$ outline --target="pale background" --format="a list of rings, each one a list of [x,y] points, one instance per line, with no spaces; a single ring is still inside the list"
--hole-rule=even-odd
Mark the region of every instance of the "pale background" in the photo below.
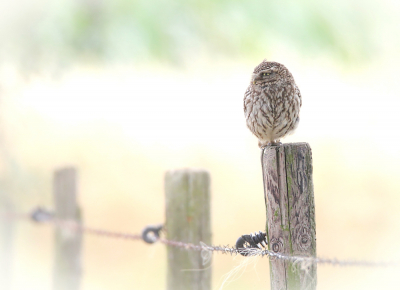
[[[291,71],[302,93],[303,105],[298,131],[283,142],[309,142],[313,151],[318,256],[330,258],[380,261],[400,260],[399,240],[400,236],[400,151],[399,147],[400,103],[399,73],[400,57],[400,5],[394,0],[314,1],[187,1],[155,0],[9,1],[1,0],[0,9],[0,202],[12,202],[18,212],[25,212],[40,204],[52,208],[51,183],[53,169],[68,165],[78,166],[80,179],[79,198],[87,225],[116,231],[139,232],[146,225],[164,221],[163,175],[166,170],[189,167],[209,169],[212,180],[212,210],[213,244],[233,244],[240,235],[265,228],[265,213],[259,149],[256,138],[246,129],[241,100],[253,69],[264,58],[284,63]],[[166,246],[85,236],[84,245],[82,289],[166,289]],[[22,221],[17,224],[9,281],[12,289],[51,289],[53,258],[53,228]],[[269,267],[267,258],[248,259],[217,254],[213,258],[213,289],[269,289]],[[399,289],[398,269],[351,268],[318,266],[318,289]],[[239,275],[229,275],[230,271],[238,266]],[[248,260],[247,268],[241,264]]]

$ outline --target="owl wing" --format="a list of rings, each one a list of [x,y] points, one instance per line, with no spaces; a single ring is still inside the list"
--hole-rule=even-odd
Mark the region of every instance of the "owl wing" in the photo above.
[[[249,86],[248,87],[244,95],[244,104],[243,102],[244,107],[244,111],[246,112],[246,108],[247,104],[251,101],[250,100],[248,97],[252,94],[252,87],[251,85]]]
[[[298,87],[297,86],[296,84],[295,89],[295,96],[299,96],[298,97],[300,101],[300,108],[302,105],[302,99],[300,91]]]

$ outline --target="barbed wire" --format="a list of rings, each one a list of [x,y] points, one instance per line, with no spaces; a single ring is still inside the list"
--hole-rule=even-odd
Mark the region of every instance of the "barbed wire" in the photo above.
[[[252,257],[256,256],[267,257],[271,260],[282,260],[294,263],[301,263],[303,267],[308,267],[313,264],[322,264],[336,266],[382,267],[400,267],[400,261],[384,261],[380,262],[355,260],[341,260],[334,258],[326,258],[288,255],[276,252],[266,249],[261,249],[252,247],[244,248],[240,248],[230,247],[229,245],[223,246],[208,245],[200,241],[199,244],[188,243],[180,241],[169,240],[159,236],[159,232],[163,229],[163,225],[153,226],[148,226],[143,230],[142,234],[135,234],[112,231],[85,226],[73,220],[62,220],[55,218],[53,214],[39,207],[29,214],[24,214],[8,213],[1,215],[5,218],[12,219],[29,219],[37,223],[47,223],[63,229],[104,237],[131,240],[142,240],[147,243],[152,243],[159,242],[166,245],[183,249],[188,250],[200,251],[203,259],[203,264],[205,264],[210,260],[212,253],[217,253],[248,256]],[[153,236],[148,236],[150,232]]]
[[[192,250],[214,252],[220,252],[224,254],[228,254],[235,255],[244,253],[244,256],[266,256],[272,259],[278,259],[288,261],[294,263],[302,263],[303,265],[316,264],[329,264],[335,266],[352,266],[375,267],[399,267],[400,263],[395,261],[383,262],[364,261],[354,260],[344,260],[325,258],[314,257],[298,256],[287,255],[279,253],[274,252],[269,250],[264,250],[255,248],[251,248],[239,249],[227,246],[213,246],[207,245],[201,242],[200,241],[200,245],[188,243],[173,241],[168,240],[160,238],[160,242],[171,246],[178,247],[185,249]]]

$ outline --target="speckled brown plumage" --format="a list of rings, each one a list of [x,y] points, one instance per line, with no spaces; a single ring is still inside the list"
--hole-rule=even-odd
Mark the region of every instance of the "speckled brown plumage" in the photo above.
[[[269,144],[274,144],[279,143],[281,138],[293,132],[299,124],[299,113],[302,102],[301,95],[292,75],[284,65],[276,62],[268,62],[265,60],[254,69],[251,79],[251,82],[245,93],[244,100],[244,109],[247,125],[250,130],[259,140],[259,147],[261,148]]]

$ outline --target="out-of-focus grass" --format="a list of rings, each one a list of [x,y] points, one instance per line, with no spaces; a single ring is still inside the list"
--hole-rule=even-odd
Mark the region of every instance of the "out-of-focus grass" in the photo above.
[[[74,71],[58,80],[34,78],[29,83],[16,79],[4,88],[2,119],[3,156],[8,156],[8,162],[2,162],[2,190],[11,195],[19,210],[28,210],[39,203],[51,206],[51,178],[53,169],[66,164],[75,164],[80,170],[80,200],[86,225],[121,231],[139,232],[143,226],[164,221],[163,175],[165,170],[186,167],[201,167],[210,171],[212,178],[212,205],[213,243],[233,245],[239,235],[265,228],[265,214],[259,150],[256,139],[245,129],[242,107],[242,96],[248,81],[249,67],[224,67],[211,73],[174,71],[156,68],[140,71],[127,69],[106,71],[92,70]],[[398,100],[391,95],[380,96],[381,106],[376,106],[376,87],[365,76],[363,88],[358,87],[359,81],[348,78],[346,82],[338,75],[322,72],[293,63],[290,67],[302,91],[304,99],[301,124],[297,133],[285,140],[286,142],[305,141],[310,143],[313,151],[318,247],[319,256],[347,259],[384,260],[400,259],[400,253],[395,242],[400,231],[399,189],[400,185],[398,178],[400,153],[396,146],[398,117],[395,113],[398,107]],[[112,240],[85,236],[83,289],[161,289],[165,287],[165,246]],[[51,289],[52,233],[48,228],[20,222],[17,232],[12,277],[13,289]],[[386,269],[334,268],[320,265],[318,272],[319,289],[397,289],[396,270]],[[224,285],[224,289],[265,289],[269,283],[268,261],[264,258],[253,261],[239,278]],[[213,289],[218,289],[224,280],[224,276],[245,258],[216,255],[213,259]],[[395,86],[391,93],[397,94]]]
[[[312,59],[323,56],[343,64],[355,63],[359,64],[399,50],[400,42],[393,36],[399,34],[398,15],[400,6],[394,1],[385,0],[321,1],[314,0],[288,1],[212,1],[208,0],[194,1],[117,0],[113,1],[52,1],[44,0],[32,2],[20,0],[9,2],[3,0],[0,4],[0,45],[1,61],[6,62],[13,58],[27,69],[51,68],[55,64],[59,67],[82,61],[127,62],[146,63],[150,61],[160,61],[171,64],[183,64],[197,60],[199,56],[211,59],[248,59],[253,60],[267,57],[271,53],[284,50],[301,57]]]

